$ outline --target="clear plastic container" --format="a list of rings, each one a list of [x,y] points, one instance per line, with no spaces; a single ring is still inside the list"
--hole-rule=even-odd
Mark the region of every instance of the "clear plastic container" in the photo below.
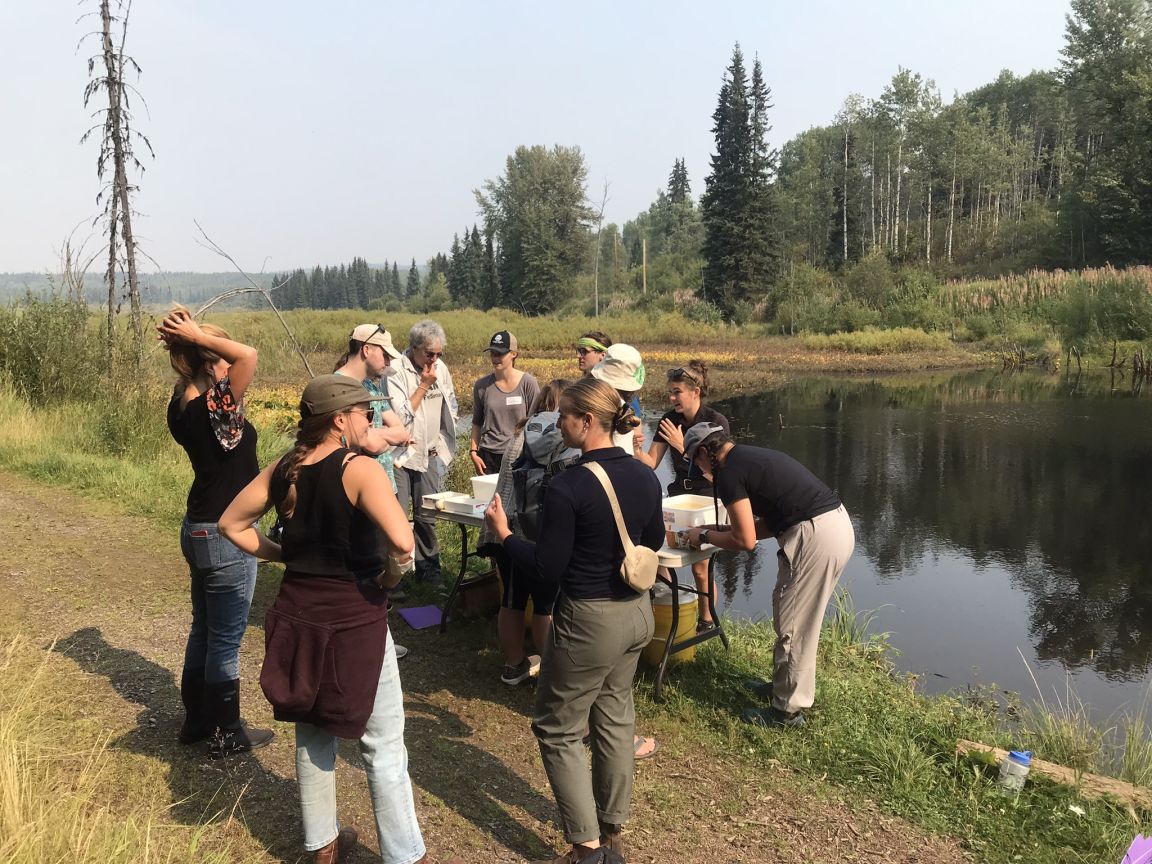
[[[1032,755],[1032,751],[1010,751],[1007,757],[1001,762],[998,780],[998,785],[1005,794],[1016,795],[1023,789],[1026,778],[1029,772]]]

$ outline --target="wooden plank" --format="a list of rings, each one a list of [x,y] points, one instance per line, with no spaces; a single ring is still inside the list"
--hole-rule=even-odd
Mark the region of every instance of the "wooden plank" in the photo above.
[[[1029,771],[1059,783],[1075,787],[1083,794],[1089,797],[1112,797],[1142,809],[1152,811],[1152,789],[1137,786],[1120,780],[1086,772],[1081,772],[1033,757]],[[993,755],[999,763],[1008,757],[1008,751],[981,743],[959,739],[955,748],[958,754],[965,755],[975,752]]]

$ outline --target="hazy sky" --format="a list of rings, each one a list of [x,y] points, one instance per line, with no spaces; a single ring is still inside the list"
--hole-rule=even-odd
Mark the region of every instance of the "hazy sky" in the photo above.
[[[807,127],[829,123],[850,91],[875,99],[900,65],[936,81],[945,99],[990,82],[1003,67],[1019,74],[1057,66],[1068,4],[1062,0],[880,0],[856,4],[844,0],[622,3],[393,3],[344,0],[329,3],[257,0],[134,0],[127,49],[144,69],[138,83],[150,110],[137,109],[136,124],[157,151],[139,182],[137,233],[143,245],[165,270],[223,270],[229,265],[197,244],[194,218],[247,268],[279,270],[364,257],[370,261],[423,259],[450,246],[453,233],[478,220],[472,190],[502,172],[506,158],[518,144],[579,145],[586,155],[590,197],[598,199],[605,179],[610,183],[606,220],[621,223],[649,205],[678,157],[685,157],[696,196],[702,191],[712,145],[710,117],[734,41],[761,59],[774,100],[772,143],[776,146]],[[5,121],[0,140],[0,271],[37,271],[53,266],[64,235],[96,213],[96,142],[77,143],[90,120],[81,103],[93,41],[76,50],[78,39],[99,22],[76,17],[97,5],[95,0],[8,0],[0,4],[0,107]]]

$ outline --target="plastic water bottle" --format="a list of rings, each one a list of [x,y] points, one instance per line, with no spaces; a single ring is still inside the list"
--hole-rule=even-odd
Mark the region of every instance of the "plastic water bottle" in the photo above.
[[[1029,772],[1032,755],[1032,751],[1010,751],[1007,757],[1001,762],[998,780],[998,784],[1005,794],[1016,795],[1022,790],[1027,776]]]

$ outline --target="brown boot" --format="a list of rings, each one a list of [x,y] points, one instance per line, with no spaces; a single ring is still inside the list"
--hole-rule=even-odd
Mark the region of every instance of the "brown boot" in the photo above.
[[[619,856],[623,859],[624,851],[622,837],[621,826],[602,822],[600,824],[601,833],[600,842],[602,846]]]
[[[358,831],[352,827],[340,829],[336,839],[327,845],[313,853],[313,864],[343,864],[357,844],[358,838]]]
[[[603,847],[599,847],[594,850],[579,852],[574,848],[559,857],[531,862],[531,864],[603,864],[607,850]]]

